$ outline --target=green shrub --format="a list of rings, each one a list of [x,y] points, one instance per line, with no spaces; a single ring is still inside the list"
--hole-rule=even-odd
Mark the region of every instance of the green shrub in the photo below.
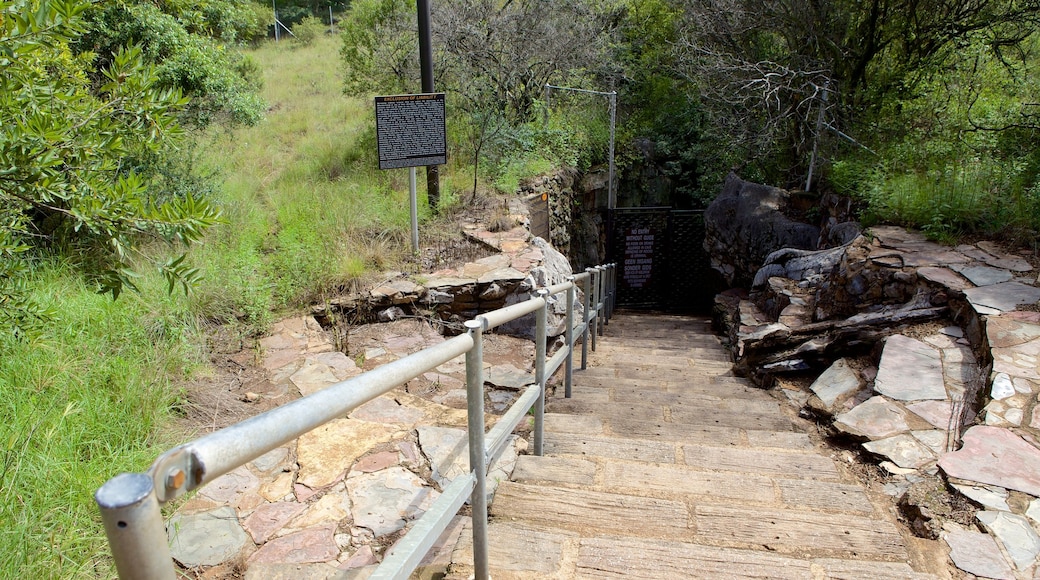
[[[309,16],[292,26],[293,38],[293,42],[294,46],[307,46],[313,44],[315,40],[323,36],[329,28],[319,19],[313,16]]]

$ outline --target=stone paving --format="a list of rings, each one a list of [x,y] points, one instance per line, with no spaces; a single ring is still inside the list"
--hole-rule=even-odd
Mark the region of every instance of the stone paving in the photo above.
[[[402,388],[366,403],[344,418],[338,419],[213,481],[177,509],[168,524],[173,557],[205,578],[289,579],[306,578],[351,578],[368,576],[384,550],[438,497],[438,490],[467,468],[464,360],[460,356]],[[298,317],[275,324],[271,335],[261,340],[263,363],[276,390],[302,396],[444,340],[430,325],[413,319],[384,325],[379,342],[356,340],[357,361],[334,349],[332,341],[312,317]],[[531,376],[515,366],[517,359],[512,353],[503,364],[488,364],[490,401],[498,401],[500,412],[514,399],[517,376]],[[490,473],[489,483],[506,479],[526,441],[516,438]],[[429,576],[446,567],[451,546],[461,529],[457,524],[444,539],[448,546],[430,554],[422,567]],[[531,350],[523,340],[495,336],[494,341],[511,343],[499,346],[521,357]],[[508,379],[498,388],[496,375]],[[487,416],[489,427],[497,416]],[[495,361],[494,352],[485,359]]]

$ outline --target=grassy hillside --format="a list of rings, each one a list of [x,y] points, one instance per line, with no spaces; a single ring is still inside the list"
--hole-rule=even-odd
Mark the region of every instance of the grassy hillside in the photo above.
[[[268,44],[250,53],[264,73],[267,119],[254,127],[213,131],[201,137],[199,149],[185,152],[202,175],[218,179],[214,200],[223,207],[226,223],[213,229],[189,257],[207,278],[191,295],[168,294],[158,274],[143,271],[139,294],[125,293],[115,302],[97,293],[97,286],[66,260],[44,256],[36,258],[28,284],[32,296],[58,313],[32,343],[0,341],[0,578],[114,578],[92,493],[107,479],[122,471],[141,471],[173,441],[164,426],[177,411],[182,382],[206,367],[206,326],[217,323],[251,336],[280,313],[297,309],[371,272],[398,265],[408,252],[407,171],[380,172],[375,168],[371,102],[343,97],[335,68],[338,40],[322,37],[310,46],[293,48],[290,43]],[[451,202],[451,172],[445,184]]]

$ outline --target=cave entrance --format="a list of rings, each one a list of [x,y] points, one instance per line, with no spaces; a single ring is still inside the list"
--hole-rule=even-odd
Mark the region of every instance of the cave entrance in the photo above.
[[[616,208],[608,213],[608,259],[618,265],[616,293],[618,305],[623,307],[653,309],[687,313],[705,313],[710,310],[717,287],[717,276],[711,267],[709,258],[703,246],[705,232],[703,210],[678,210],[666,207]]]

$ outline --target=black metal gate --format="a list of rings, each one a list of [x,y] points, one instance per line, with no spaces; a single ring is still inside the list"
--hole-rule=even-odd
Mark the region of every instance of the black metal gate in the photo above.
[[[704,233],[703,210],[674,210],[670,208],[625,208],[612,210],[608,216],[609,232],[609,260],[618,264],[617,299],[619,306],[661,309],[681,312],[702,311],[710,308],[716,289],[709,259],[703,248]]]

